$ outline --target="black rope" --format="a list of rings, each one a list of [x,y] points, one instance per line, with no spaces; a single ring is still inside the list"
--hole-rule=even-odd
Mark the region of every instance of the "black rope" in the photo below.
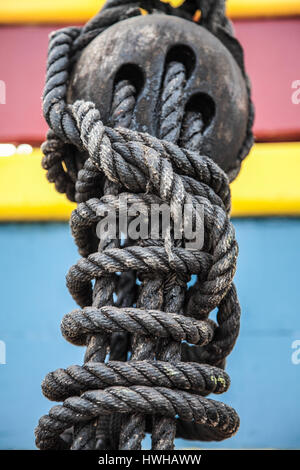
[[[224,393],[229,387],[229,377],[223,370],[226,356],[231,352],[239,332],[240,309],[233,281],[238,250],[233,227],[230,221],[230,193],[228,176],[209,158],[201,155],[203,121],[200,113],[184,111],[182,104],[185,88],[186,73],[184,65],[178,62],[168,64],[161,89],[158,138],[130,129],[136,91],[132,83],[124,79],[117,83],[114,92],[109,125],[104,125],[93,103],[80,101],[67,105],[66,97],[72,67],[82,49],[95,37],[111,25],[126,18],[139,15],[141,6],[151,13],[158,10],[166,14],[173,14],[192,20],[196,10],[201,9],[201,24],[222,40],[231,51],[244,73],[243,57],[238,42],[233,38],[231,26],[224,13],[224,1],[186,1],[181,8],[174,9],[157,1],[135,1],[109,0],[99,14],[82,28],[66,28],[55,33],[50,37],[46,83],[43,105],[45,117],[51,129],[42,148],[45,155],[43,162],[49,181],[54,182],[57,190],[79,203],[70,220],[72,232],[82,258],[68,272],[67,283],[70,293],[81,308],[65,315],[61,326],[64,337],[75,345],[87,345],[84,365],[60,369],[47,375],[42,386],[43,392],[49,399],[62,402],[40,419],[36,432],[36,445],[42,449],[111,449],[140,449],[145,432],[152,432],[152,449],[172,449],[175,436],[203,440],[222,440],[237,432],[239,421],[236,412],[225,404],[206,398],[209,393]],[[97,240],[94,226],[104,218],[100,214],[114,210],[120,215],[119,195],[130,206],[142,202],[149,217],[152,203],[166,203],[171,207],[181,208],[189,201],[196,210],[199,203],[204,209],[205,244],[202,250],[185,250],[184,241],[172,238],[134,242],[128,239],[122,247],[117,240]],[[250,110],[247,135],[236,166],[229,173],[230,180],[235,176],[252,143],[253,111],[248,84]],[[197,274],[197,283],[186,292],[186,284],[192,274]],[[217,306],[217,325],[207,317]],[[138,294],[136,283],[137,276],[142,283]],[[126,362],[129,351],[132,357]],[[109,352],[109,362],[104,362]]]

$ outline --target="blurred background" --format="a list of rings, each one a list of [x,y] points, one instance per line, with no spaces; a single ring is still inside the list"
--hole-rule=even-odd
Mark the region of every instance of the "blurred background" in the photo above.
[[[227,361],[227,370],[231,378],[231,388],[219,398],[236,409],[241,417],[241,428],[235,437],[220,443],[205,443],[177,440],[176,448],[269,448],[300,449],[300,296],[299,292],[300,266],[300,68],[299,54],[300,32],[300,0],[228,0],[227,7],[238,38],[244,47],[247,72],[251,78],[256,111],[255,130],[256,144],[243,165],[240,175],[232,185],[233,203],[232,215],[240,248],[236,282],[242,309],[241,332],[235,348]],[[63,315],[76,307],[65,285],[65,273],[79,258],[67,223],[73,206],[48,183],[40,164],[42,155],[39,149],[47,130],[41,111],[41,99],[44,82],[48,37],[51,31],[70,24],[82,24],[98,11],[103,2],[95,0],[0,0],[0,270],[1,304],[0,352],[0,449],[34,449],[34,429],[40,416],[48,412],[52,404],[42,396],[40,385],[45,375],[56,368],[82,363],[84,350],[67,343],[60,334],[60,322]],[[150,440],[146,438],[145,447],[149,448]]]

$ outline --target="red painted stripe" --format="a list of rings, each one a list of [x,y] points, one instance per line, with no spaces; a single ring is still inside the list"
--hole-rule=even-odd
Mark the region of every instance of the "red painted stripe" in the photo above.
[[[240,21],[235,23],[236,34],[244,47],[245,53],[246,68],[251,79],[253,92],[253,98],[256,109],[255,134],[259,140],[291,140],[300,138],[300,105],[292,104],[292,95],[296,90],[292,88],[292,83],[296,80],[300,80],[299,44],[300,40],[300,19],[281,20]]]
[[[253,96],[256,109],[255,134],[259,140],[277,140],[300,139],[300,105],[292,104],[292,82],[300,79],[300,62],[297,50],[300,39],[300,19],[240,21],[234,22],[237,35],[244,47],[247,70],[251,78],[253,90]],[[43,140],[47,127],[43,119],[41,109],[41,98],[43,89],[48,39],[48,34],[56,26],[21,27],[15,26],[0,27],[0,79],[6,83],[6,105],[0,104],[0,141],[23,141],[37,143]]]
[[[48,26],[42,27],[26,27],[10,26],[0,28],[0,79],[4,81],[6,85],[6,105],[0,105],[0,141],[28,141],[39,142],[44,139],[47,127],[42,115],[41,106],[41,99],[44,82],[48,39],[48,35],[53,28]]]

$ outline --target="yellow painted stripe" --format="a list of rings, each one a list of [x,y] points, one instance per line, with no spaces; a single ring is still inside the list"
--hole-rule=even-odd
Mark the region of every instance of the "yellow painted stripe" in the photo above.
[[[244,163],[241,172],[236,181],[232,184],[233,206],[232,216],[295,215],[300,215],[300,187],[299,183],[300,165],[300,143],[277,143],[275,144],[256,144],[251,153]],[[67,201],[66,197],[56,192],[53,185],[46,180],[45,172],[41,167],[41,151],[36,149],[29,155],[23,155],[15,154],[9,157],[0,157],[0,221],[41,221],[68,220],[71,212],[75,205]]]
[[[42,152],[38,149],[34,149],[31,155],[21,155],[17,154],[7,157],[0,157],[0,220],[5,221],[38,221],[67,220],[75,204],[68,202],[65,196],[56,192],[54,185],[49,183],[45,177],[45,171],[41,167]]]
[[[300,143],[276,143],[268,144],[266,143],[256,144],[251,153],[243,163],[241,172],[236,181],[231,184],[233,205],[232,206],[232,213],[234,216],[275,215],[300,215],[300,186],[299,182],[300,166]]]
[[[2,0],[0,4],[0,23],[78,23],[86,21],[98,12],[105,0],[12,0],[6,1]],[[227,0],[227,11],[229,16],[233,18],[246,18],[272,16],[287,16],[300,15],[300,4],[299,0]],[[175,7],[183,3],[183,0],[168,0]]]
[[[2,0],[0,6],[0,22],[5,23],[78,23],[85,22],[97,13],[105,2],[104,0],[18,0],[10,0],[8,1]]]
[[[227,0],[227,14],[232,18],[245,18],[268,17],[293,16],[300,15],[300,0]]]

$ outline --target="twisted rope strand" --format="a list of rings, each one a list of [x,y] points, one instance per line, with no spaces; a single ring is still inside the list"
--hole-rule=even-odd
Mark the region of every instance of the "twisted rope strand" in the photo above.
[[[184,108],[182,104],[186,79],[186,71],[183,64],[176,62],[172,62],[168,64],[163,86],[161,115],[160,126],[160,136],[167,141],[177,144],[180,135],[183,117],[184,117]],[[175,312],[182,313],[185,298],[186,284],[190,276],[180,276],[180,273],[170,273],[165,282],[165,296],[163,308],[165,312]],[[152,430],[152,448],[155,450],[174,449],[174,441],[176,434],[176,421],[172,418],[161,416],[154,416]],[[179,362],[181,358],[181,344],[171,339],[159,340],[157,358],[175,364]],[[176,241],[172,239],[171,242],[173,246],[182,245],[182,241]]]
[[[114,96],[111,113],[114,126],[123,123],[129,125],[130,123],[135,102],[134,97],[135,89],[126,81],[121,81],[115,86]],[[113,295],[117,287],[117,278],[115,274],[107,274],[96,279],[95,286],[93,292],[93,301],[92,305],[99,308],[102,306],[114,304]],[[96,420],[86,425],[75,426],[74,431],[74,437],[71,449],[75,450],[95,448],[96,433],[97,427],[103,434],[107,423],[102,424]],[[102,330],[101,334],[94,335],[90,335],[87,340],[87,347],[84,360],[85,363],[95,363],[104,362],[110,341],[110,336]],[[112,240],[107,237],[99,243],[99,252],[108,249],[113,249],[119,247],[119,239]],[[110,195],[117,194],[119,189],[117,185],[108,181],[105,181],[104,195]]]
[[[88,362],[82,366],[71,366],[66,369],[59,369],[46,375],[42,385],[42,389],[45,396],[52,401],[63,401],[67,398],[74,396],[79,396],[84,392],[90,390],[104,389],[111,386],[130,386],[134,385],[159,386],[175,389],[194,391],[202,395],[207,395],[211,393],[220,394],[228,390],[230,382],[229,376],[222,370],[218,368],[204,364],[178,362],[174,364],[164,361],[143,361],[118,362],[116,361],[110,361],[105,364]]]
[[[143,386],[123,387],[118,386],[101,390],[84,392],[80,397],[73,397],[66,399],[62,405],[52,407],[48,415],[44,416],[39,420],[38,444],[41,449],[50,449],[59,447],[59,436],[64,430],[77,423],[84,423],[100,415],[114,412],[121,413],[133,413],[137,411],[141,414],[156,414],[174,418],[178,416],[180,420],[193,421],[197,423],[206,424],[210,427],[222,432],[223,436],[229,437],[235,433],[239,424],[239,419],[235,411],[225,404],[184,392],[161,387],[156,388]],[[201,435],[196,437],[201,439]]]
[[[68,282],[71,292],[76,295],[76,300],[81,304],[85,305],[89,301],[86,297],[82,300],[82,292],[86,290],[86,280],[99,276],[101,272],[101,268],[105,270],[105,268],[111,271],[123,270],[129,267],[131,269],[141,269],[141,258],[149,263],[149,256],[145,256],[145,248],[133,247],[125,250],[105,250],[105,253],[101,254],[101,253],[90,255],[87,260],[85,259],[81,260],[73,270],[71,270],[68,276]],[[186,259],[196,255],[203,257],[203,253],[186,252],[185,250],[178,248],[174,248],[173,253],[180,253]],[[91,260],[96,261],[96,272],[95,269],[95,265],[91,266],[90,276],[83,278],[81,277],[84,272],[87,276],[87,268],[88,264]],[[176,266],[177,269],[184,268],[184,273],[186,264],[182,265],[179,261]],[[150,247],[147,249],[154,250],[158,254],[160,247]],[[74,273],[74,269],[78,269],[78,265],[81,269],[77,277],[77,272]],[[135,254],[136,252],[139,256],[133,260],[131,255]],[[154,435],[156,444],[162,441]],[[111,253],[111,258],[107,261],[108,253]],[[95,332],[95,325],[93,324],[92,331]],[[197,272],[194,265],[192,272]],[[129,252],[129,256],[124,258],[124,253],[125,255]],[[112,260],[116,263],[113,268]],[[115,258],[118,252],[119,259]],[[166,253],[162,252],[160,258]],[[220,235],[223,235],[224,230],[222,230]],[[120,265],[120,261],[123,261],[123,265]],[[139,322],[141,319],[141,315],[139,315]],[[165,256],[165,262],[167,262],[167,258]],[[175,437],[173,432],[171,437]],[[128,325],[128,316],[126,319]],[[150,268],[147,265],[147,270]],[[157,268],[157,261],[156,263],[156,270]],[[193,342],[195,345],[195,339]]]
[[[44,114],[50,128],[43,150],[45,155],[43,162],[49,181],[54,182],[58,191],[65,192],[69,198],[79,203],[70,220],[72,233],[82,258],[68,271],[67,284],[72,296],[82,308],[64,316],[61,327],[64,338],[76,345],[87,345],[84,365],[60,369],[46,376],[42,386],[44,394],[50,399],[65,401],[40,419],[36,432],[36,445],[42,449],[70,448],[75,449],[104,448],[139,449],[145,432],[152,432],[152,449],[172,449],[175,436],[203,440],[221,440],[229,437],[237,431],[240,422],[236,412],[224,404],[203,397],[210,393],[222,393],[228,389],[229,377],[223,370],[226,356],[231,352],[239,332],[240,309],[233,281],[238,250],[233,227],[229,219],[230,193],[228,176],[209,158],[201,155],[204,125],[201,113],[183,108],[183,101],[186,78],[185,66],[179,62],[167,62],[162,85],[157,137],[129,129],[135,106],[136,90],[130,81],[122,80],[115,84],[109,123],[105,126],[94,103],[78,101],[71,105],[66,100],[72,66],[83,48],[95,37],[111,25],[123,19],[139,15],[141,6],[151,12],[158,10],[191,20],[197,8],[202,10],[201,23],[223,40],[238,62],[247,82],[249,97],[249,117],[247,135],[236,166],[229,173],[230,180],[235,175],[252,142],[251,128],[253,119],[249,85],[245,74],[240,46],[233,38],[230,24],[225,16],[223,0],[189,0],[177,10],[154,0],[144,1],[109,0],[102,11],[83,28],[65,28],[50,37],[44,104]],[[129,238],[121,248],[117,240],[101,239],[98,252],[94,230],[104,213],[113,210],[120,216],[124,210],[120,197],[129,207],[141,202],[151,222],[151,204],[167,203],[171,210],[171,235],[164,240],[142,240],[136,245]],[[203,205],[205,237],[202,251],[185,249],[185,240],[173,240],[172,225],[187,202],[196,210],[199,204]],[[186,283],[192,274],[197,274],[197,283],[186,293]],[[218,306],[217,325],[208,318],[209,313]],[[135,282],[136,273],[142,284],[137,298]],[[131,361],[125,362],[129,347],[128,339],[131,334]],[[65,436],[73,426],[74,431],[71,440]],[[104,362],[110,344],[110,361]],[[118,292],[117,304],[112,298]]]

